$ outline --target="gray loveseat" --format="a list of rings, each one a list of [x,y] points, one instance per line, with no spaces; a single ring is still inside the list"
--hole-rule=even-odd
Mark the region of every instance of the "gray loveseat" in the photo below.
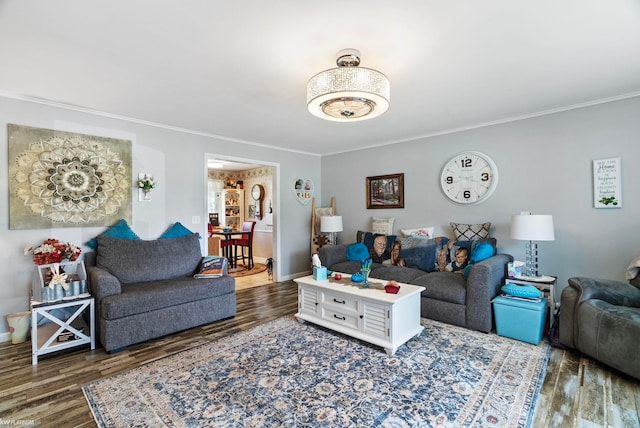
[[[640,276],[631,284],[612,280],[578,277],[569,279],[569,285],[563,289],[561,299],[560,322],[559,331],[561,344],[574,348],[595,359],[640,380],[640,359],[637,355],[640,351],[640,288]]]
[[[235,279],[226,275],[216,278],[192,278],[202,258],[198,233],[186,236],[148,241],[121,239],[100,235],[95,255],[95,267],[88,262],[88,286],[96,302],[96,324],[99,339],[106,351],[110,352],[137,343],[218,320],[235,316],[236,310]]]
[[[491,331],[493,324],[492,299],[498,295],[507,273],[507,266],[513,259],[510,255],[498,254],[474,264],[469,270],[467,280],[461,273],[445,272],[429,272],[415,268],[373,263],[370,277],[385,280],[391,280],[426,287],[421,296],[421,316],[487,333]],[[319,254],[322,264],[332,271],[352,274],[360,271],[361,265],[359,261],[349,261],[347,255],[348,244],[320,247]]]

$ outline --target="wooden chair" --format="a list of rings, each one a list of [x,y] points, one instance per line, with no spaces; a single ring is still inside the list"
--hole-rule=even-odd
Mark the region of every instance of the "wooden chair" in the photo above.
[[[311,255],[318,253],[320,248],[328,243],[328,237],[320,232],[320,224],[322,216],[331,216],[336,215],[336,204],[335,197],[331,197],[331,207],[316,207],[315,196],[312,200],[311,236]]]
[[[254,221],[244,221],[242,228],[242,232],[248,232],[250,233],[242,234],[242,238],[234,239],[235,252],[235,256],[236,260],[241,259],[243,264],[247,266],[249,270],[253,268],[254,265],[252,248],[253,234],[256,222]],[[248,250],[248,254],[246,257],[249,262],[248,267],[245,262],[245,248],[249,249]],[[238,247],[240,247],[240,253],[238,253]]]

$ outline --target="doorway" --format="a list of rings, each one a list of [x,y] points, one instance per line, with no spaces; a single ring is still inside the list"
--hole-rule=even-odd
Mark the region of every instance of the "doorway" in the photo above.
[[[278,249],[276,203],[277,204],[279,165],[263,161],[212,154],[205,154],[206,181],[205,186],[205,207],[208,232],[213,228],[223,228],[240,229],[244,221],[255,221],[253,240],[253,259],[255,267],[250,271],[245,269],[249,263],[238,262],[238,267],[232,275],[236,280],[236,289],[250,288],[277,281],[279,274],[277,263],[273,263],[271,272],[267,271],[267,259],[277,260]],[[221,255],[220,240],[214,236],[205,246],[210,254]]]

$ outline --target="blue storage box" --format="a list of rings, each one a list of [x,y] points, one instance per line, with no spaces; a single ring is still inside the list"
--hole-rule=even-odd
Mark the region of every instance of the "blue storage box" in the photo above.
[[[538,301],[528,301],[500,296],[495,298],[493,303],[497,333],[498,335],[515,339],[530,343],[536,345],[542,340],[548,304],[547,299],[543,298]]]

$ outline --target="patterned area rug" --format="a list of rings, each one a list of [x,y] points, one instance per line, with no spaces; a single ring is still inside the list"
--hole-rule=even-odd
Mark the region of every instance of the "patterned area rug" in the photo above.
[[[267,270],[267,265],[260,263],[254,263],[253,269],[249,270],[244,266],[239,263],[233,271],[229,269],[229,276],[235,277],[239,277],[252,275],[256,274],[261,273]]]
[[[381,349],[310,324],[300,324],[292,317],[283,317],[271,322],[87,385],[83,389],[98,426],[198,427],[203,426],[238,427],[361,427],[382,426],[405,427],[529,427],[531,423],[550,350],[546,341],[536,346],[491,334],[480,333],[425,319],[421,320],[426,329],[420,337],[411,340],[390,357]]]

